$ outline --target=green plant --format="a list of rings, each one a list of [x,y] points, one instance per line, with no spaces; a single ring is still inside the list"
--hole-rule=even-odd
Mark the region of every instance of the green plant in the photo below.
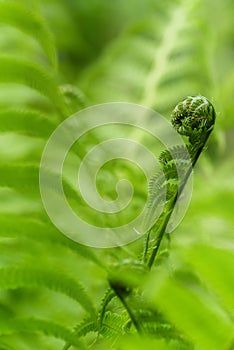
[[[188,139],[188,143],[187,147],[191,160],[191,164],[188,160],[188,155],[186,152],[186,146],[176,147],[173,149],[162,152],[159,158],[165,178],[166,182],[162,183],[161,176],[156,175],[151,184],[150,195],[151,197],[150,212],[154,211],[159,203],[162,188],[166,186],[167,195],[165,208],[159,219],[160,225],[156,224],[152,226],[147,235],[144,259],[148,267],[151,267],[154,261],[164,234],[177,200],[181,194],[192,171],[204,147],[213,128],[215,120],[215,113],[214,108],[210,102],[205,98],[201,96],[187,98],[178,104],[175,108],[172,115],[172,123],[178,133],[185,135]],[[178,176],[177,165],[182,173],[182,179],[179,184]],[[151,235],[155,235],[150,248],[149,243]]]
[[[184,136],[188,148],[177,147],[160,153],[159,160],[165,175],[162,180],[158,174],[151,181],[148,221],[161,199],[160,194],[165,190],[167,195],[165,208],[158,221],[152,224],[144,242],[140,240],[128,246],[107,250],[92,249],[73,242],[60,233],[49,220],[41,202],[38,183],[40,158],[48,137],[61,122],[76,111],[92,104],[120,100],[144,104],[168,115],[175,104],[190,92],[195,96],[199,92],[215,101],[222,114],[231,117],[217,122],[217,128],[222,134],[222,127],[233,126],[233,103],[229,88],[233,83],[234,75],[227,70],[232,64],[231,55],[225,59],[226,65],[222,64],[227,51],[232,49],[232,21],[220,22],[219,34],[214,31],[216,21],[210,19],[211,6],[215,17],[223,11],[228,19],[233,9],[233,3],[167,1],[162,4],[156,1],[119,2],[118,6],[113,2],[91,0],[89,7],[86,1],[31,1],[0,1],[1,44],[0,71],[0,127],[1,135],[0,190],[1,199],[0,230],[1,265],[0,270],[0,349],[44,349],[48,350],[78,348],[137,350],[144,346],[148,349],[203,349],[232,350],[234,337],[233,316],[232,238],[228,234],[232,223],[231,200],[232,191],[225,187],[231,167],[222,163],[226,173],[215,167],[219,184],[213,175],[210,154],[215,154],[216,160],[220,151],[219,134],[215,135],[200,163],[204,178],[195,188],[195,207],[172,240],[166,232],[166,227],[191,171],[206,143],[214,123],[215,116],[212,104],[202,96],[190,97],[178,104],[172,115],[172,123],[179,133]],[[85,137],[80,145],[74,145],[65,165],[64,188],[70,204],[86,218],[101,225],[106,221],[87,208],[75,188],[70,164],[79,164],[89,148],[98,143],[100,134],[93,133]],[[137,177],[130,166],[123,166],[119,174],[114,163],[108,165],[98,180],[105,196],[111,200],[116,195],[112,185],[124,174],[133,180]],[[205,233],[212,232],[212,242],[198,234],[202,224],[196,216],[206,217],[207,210],[215,213],[222,222],[217,224],[222,240],[214,234],[217,225],[208,220]],[[139,207],[143,205],[146,190],[140,181],[134,183]],[[110,13],[116,14],[117,9],[123,16],[120,22],[118,18],[110,23]],[[220,201],[226,209],[221,214],[216,210]],[[100,23],[108,24],[111,32],[101,28]],[[183,181],[178,184],[178,168],[181,172]],[[48,29],[45,18],[52,29]]]

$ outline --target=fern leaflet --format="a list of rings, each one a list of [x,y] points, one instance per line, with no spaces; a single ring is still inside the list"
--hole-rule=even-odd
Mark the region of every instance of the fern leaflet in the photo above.
[[[15,27],[28,35],[38,42],[44,50],[53,66],[56,67],[57,65],[57,61],[55,47],[53,39],[51,33],[48,29],[43,19],[39,17],[39,15],[34,13],[26,8],[23,4],[15,2],[1,1],[0,4],[0,23],[1,23]]]
[[[28,266],[15,267],[14,265],[9,267],[5,267],[0,269],[0,289],[4,290],[11,289],[16,289],[22,287],[44,287],[64,294],[76,301],[87,311],[92,314],[95,314],[94,307],[89,297],[82,286],[76,281],[70,277],[65,274],[51,270],[45,267],[44,269],[36,268],[31,268]]]

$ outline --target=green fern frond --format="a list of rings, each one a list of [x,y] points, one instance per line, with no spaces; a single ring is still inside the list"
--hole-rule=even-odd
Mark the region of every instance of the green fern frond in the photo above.
[[[77,325],[75,327],[72,333],[72,334],[78,338],[84,337],[88,334],[92,332],[97,332],[97,323],[95,318],[85,318]],[[68,342],[64,345],[64,346],[62,350],[69,350],[72,345],[72,343]]]
[[[17,55],[0,57],[0,84],[5,88],[0,103],[0,133],[15,133],[11,135],[0,135],[4,156],[0,164],[0,192],[5,195],[0,211],[19,214],[0,214],[0,247],[2,258],[0,270],[0,350],[40,348],[58,349],[57,342],[62,341],[63,350],[74,349],[161,349],[186,350],[202,349],[232,350],[234,342],[233,311],[233,253],[227,248],[205,247],[201,244],[189,248],[187,257],[183,256],[183,263],[193,267],[203,284],[192,284],[187,276],[178,277],[174,271],[179,258],[177,249],[169,258],[169,249],[161,247],[169,220],[185,184],[205,144],[213,125],[215,113],[207,99],[202,117],[197,111],[205,100],[202,96],[189,97],[177,105],[173,112],[173,124],[189,146],[176,146],[161,153],[159,159],[160,171],[150,181],[146,222],[150,222],[142,261],[136,260],[142,246],[140,240],[127,247],[117,247],[111,250],[96,250],[77,243],[68,238],[52,225],[40,199],[39,186],[39,171],[38,160],[42,145],[60,122],[59,115],[64,118],[89,104],[123,100],[147,106],[165,114],[188,93],[194,94],[215,95],[213,76],[225,78],[215,59],[229,52],[224,45],[214,56],[217,38],[212,26],[207,33],[207,22],[214,21],[212,7],[218,5],[218,0],[212,2],[168,0],[163,2],[152,0],[88,1],[0,0],[0,24],[4,29],[0,36],[0,45],[4,54],[5,47]],[[93,224],[103,227],[106,219],[86,205],[77,186],[76,169],[88,150],[100,143],[99,136],[109,137],[109,131],[96,135],[94,131],[83,135],[80,145],[74,144],[64,163],[64,177],[57,173],[48,173],[48,195],[54,194],[58,181],[62,182],[65,196],[72,209]],[[108,163],[97,175],[98,189],[105,200],[111,192],[116,163]],[[145,196],[142,184],[124,165],[120,170],[120,176],[126,173],[136,181],[136,201],[128,213],[134,214]],[[56,53],[52,36],[42,18],[30,9],[38,6],[57,35],[56,39],[60,70],[56,76]],[[36,63],[22,60],[33,42],[40,45],[31,56],[47,63],[44,68]],[[21,158],[12,154],[19,140],[30,140]],[[95,310],[94,302],[107,282],[111,286],[104,295],[99,309]],[[40,292],[45,288],[49,289],[46,294],[56,296],[57,303],[45,304]],[[23,318],[34,309],[41,314],[49,314],[52,319]],[[226,90],[230,89],[233,77],[226,86],[220,97],[228,107],[230,101],[225,99]],[[82,286],[84,279],[90,285],[91,299]],[[4,164],[8,150],[15,162]],[[8,136],[12,137],[12,149],[4,144]],[[178,243],[188,243],[187,237],[172,245],[173,250]],[[102,270],[86,261],[82,257],[96,263]],[[70,330],[65,325],[79,323]],[[45,104],[38,93],[50,101]],[[169,273],[163,270],[165,265],[171,269]],[[53,336],[59,340],[51,340],[44,336]],[[122,21],[131,26],[123,29]],[[109,218],[115,224],[116,214]],[[57,309],[57,305],[63,305],[62,311]],[[19,105],[25,106],[25,110],[19,110]],[[232,115],[232,106],[226,108]],[[149,272],[155,260],[157,265]],[[77,310],[71,306],[77,301]],[[162,210],[156,221],[158,209]],[[80,323],[84,310],[86,316]],[[127,332],[133,334],[129,341]],[[18,44],[23,53],[17,52]],[[67,84],[64,79],[75,85]],[[76,84],[85,92],[77,89]],[[10,47],[13,42],[17,47]]]
[[[178,179],[178,174],[175,162],[170,163],[172,164],[168,164],[163,167],[164,174],[166,179],[166,181],[177,179]]]
[[[119,314],[108,311],[107,311],[104,316],[103,320],[102,327],[100,330],[100,335],[101,333],[103,337],[109,338],[114,340],[116,338],[124,333],[123,329],[125,324],[127,320],[126,317],[119,315]]]
[[[8,187],[14,189],[19,192],[29,196],[36,197],[36,198],[40,196],[39,187],[39,171],[40,169],[38,165],[34,165],[30,164],[26,165],[20,164],[4,164],[0,163],[0,187]],[[81,201],[80,200],[76,192],[67,181],[63,177],[63,187],[66,192],[67,197],[73,199],[77,202]],[[58,181],[59,175],[54,174],[50,173],[48,177],[48,187],[52,190],[56,190],[55,181]]]
[[[94,314],[95,310],[89,297],[82,286],[76,281],[70,277],[65,274],[56,271],[50,270],[46,267],[44,268],[31,268],[28,266],[15,267],[14,265],[9,267],[5,267],[0,269],[0,290],[17,289],[23,287],[44,287],[64,294],[76,301],[87,311],[92,314]]]
[[[186,151],[181,147],[175,147],[175,148],[161,152],[159,159],[159,163],[161,164],[161,168],[159,172],[152,177],[149,183],[148,196],[148,206],[144,220],[144,226],[151,226],[151,222],[153,225],[156,212],[161,208],[162,211],[165,210],[165,206],[167,202],[171,200],[177,194],[179,186],[178,172],[179,170],[180,175],[185,174],[189,167],[190,163],[188,160],[186,164],[186,158],[188,158],[188,151]]]
[[[14,132],[40,138],[47,139],[52,133],[56,129],[56,124],[51,121],[47,116],[42,113],[35,110],[16,110],[11,109],[7,110],[0,110],[0,133],[9,132]]]
[[[105,269],[105,264],[98,258],[92,249],[83,245],[79,244],[68,238],[64,235],[52,225],[48,222],[45,222],[39,219],[35,219],[18,215],[7,215],[1,214],[0,217],[1,226],[0,235],[2,237],[15,238],[19,238],[24,237],[31,240],[41,242],[43,241],[46,244],[50,244],[54,246],[58,244],[62,245],[79,255],[93,262],[99,266]]]
[[[155,335],[155,338],[161,338],[169,340],[170,339],[180,339],[180,337],[181,337],[172,325],[165,323],[147,322],[149,323],[144,322],[146,323],[143,323],[143,326],[145,334]]]
[[[169,193],[171,196],[171,191],[168,191],[168,185],[165,181],[165,176],[161,177],[156,174],[156,176],[152,177],[149,187],[149,193],[146,211],[144,218],[143,226],[143,230],[151,228],[155,221],[155,217],[162,214],[159,213],[164,210],[163,209],[167,200],[168,198],[169,200]],[[161,217],[159,216],[158,220]]]
[[[112,340],[113,341],[120,335],[124,333],[123,329],[126,322],[126,317],[113,312],[107,311],[104,316],[102,324],[100,330],[96,319],[94,318],[89,318],[85,319],[75,327],[74,332],[73,332],[78,338],[86,336],[88,333],[93,332],[101,334],[104,338],[108,338]],[[67,344],[62,350],[66,350],[70,348],[71,344]]]
[[[159,161],[163,168],[166,164],[167,164],[173,160],[178,160],[182,162],[190,162],[190,159],[188,150],[189,146],[177,145],[176,145],[173,147],[168,149],[161,152],[159,157]]]
[[[34,13],[23,5],[22,3],[18,3],[14,1],[0,1],[0,23],[15,27],[21,31],[25,33],[31,37],[39,43],[48,57],[52,65],[56,68],[57,66],[57,62],[55,46],[53,38],[44,21],[39,15]]]
[[[57,84],[55,80],[51,74],[44,68],[35,63],[29,62],[8,56],[0,56],[0,83],[7,83],[22,84],[27,86],[37,91],[42,95],[48,98],[63,114],[67,115],[67,110],[64,101]]]
[[[192,171],[200,155],[204,148],[215,123],[216,115],[214,107],[210,101],[204,96],[199,95],[197,96],[189,96],[177,104],[172,113],[171,118],[171,122],[176,131],[188,139],[189,146],[179,147],[172,148],[161,153],[159,161],[164,172],[154,177],[150,184],[149,199],[149,209],[146,215],[146,223],[149,227],[145,243],[144,256],[144,261],[146,261],[149,250],[151,250],[147,265],[151,267],[158,251],[168,223],[177,201],[181,194]],[[169,188],[169,193],[167,193],[164,207],[158,221],[154,213],[159,205],[162,194],[162,190]],[[155,235],[155,239],[150,242],[152,231]],[[185,154],[187,150],[187,156]],[[175,159],[173,155],[175,153]]]
[[[76,326],[73,332],[78,338],[86,336],[88,333],[93,332],[97,333],[97,332],[105,338],[109,339],[114,342],[120,335],[124,334],[124,326],[127,320],[126,316],[122,316],[116,313],[108,311],[104,313],[101,325],[100,324],[100,320],[96,320],[95,318],[89,318],[85,319]],[[69,343],[64,346],[63,350],[67,350],[73,345]]]
[[[88,319],[84,319],[77,325],[76,325],[73,332],[78,338],[86,336],[88,333],[93,332],[97,332],[97,323],[95,319],[96,318],[86,318]],[[68,348],[67,346],[66,349]],[[65,350],[65,348],[63,349]]]
[[[88,319],[84,319],[80,324],[76,326],[74,330],[74,334],[79,338],[86,336],[88,333],[93,332],[97,332],[97,323],[95,319],[91,319],[92,318]]]
[[[8,187],[16,190],[25,194],[31,194],[34,196],[39,196],[39,185],[38,187],[39,179],[38,172],[39,170],[37,166],[31,165],[23,165],[5,164],[0,164],[0,187]]]
[[[116,295],[114,291],[110,288],[108,288],[102,300],[99,314],[98,315],[98,327],[101,328],[102,326],[103,320],[106,310],[106,309],[108,305]]]
[[[60,339],[66,342],[68,342],[74,346],[79,349],[83,349],[84,347],[82,343],[78,339],[72,332],[63,326],[47,320],[38,319],[34,318],[13,318],[1,320],[0,325],[0,336],[8,335],[12,335],[16,333],[34,333],[38,334],[39,333],[43,334],[47,336],[52,336],[56,338]]]
[[[85,72],[81,80],[80,85],[93,102],[97,103],[120,100],[137,103],[151,107],[163,113],[168,113],[180,98],[186,95],[188,90],[195,94],[201,91],[205,94],[210,93],[208,88],[205,92],[203,87],[208,85],[209,79],[207,72],[206,62],[201,59],[206,49],[205,43],[202,39],[198,23],[189,19],[197,14],[204,21],[199,7],[190,3],[176,2],[160,11],[153,11],[149,19],[136,25],[123,33],[105,51],[97,63]],[[176,60],[172,57],[178,56]]]
[[[159,162],[161,166],[161,171],[152,177],[149,183],[149,196],[148,205],[150,212],[146,217],[152,216],[161,201],[167,201],[171,199],[176,194],[178,190],[179,183],[178,173],[181,181],[191,165],[191,161],[190,159],[188,150],[186,146],[181,146],[177,145],[167,150],[162,151],[159,157]]]

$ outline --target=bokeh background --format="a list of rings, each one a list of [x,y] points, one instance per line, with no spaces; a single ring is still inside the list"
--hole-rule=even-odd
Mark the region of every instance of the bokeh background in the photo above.
[[[138,0],[120,1],[98,0],[32,0],[0,1],[0,267],[0,349],[27,350],[31,349],[62,350],[65,339],[56,339],[57,332],[31,320],[36,318],[58,323],[71,330],[85,315],[89,301],[80,304],[76,302],[78,290],[65,279],[69,278],[85,287],[94,305],[98,307],[108,285],[106,268],[125,259],[137,259],[142,246],[142,241],[125,247],[107,250],[89,249],[66,239],[52,224],[46,214],[40,198],[38,176],[41,154],[49,136],[61,121],[85,107],[107,102],[122,101],[137,103],[154,109],[169,119],[173,107],[187,95],[204,95],[212,101],[217,113],[215,130],[195,169],[193,197],[188,212],[180,225],[171,235],[170,257],[161,263],[161,268],[144,281],[147,299],[164,313],[191,341],[194,349],[231,350],[234,337],[234,302],[233,293],[234,281],[232,269],[234,258],[233,248],[234,226],[233,212],[234,204],[234,65],[234,1],[203,0],[176,1]],[[97,181],[97,186],[104,198],[115,199],[115,183],[124,176],[133,181],[136,194],[135,206],[128,210],[128,218],[138,212],[146,195],[147,187],[141,174],[137,176],[133,165],[112,162],[105,166]],[[139,340],[136,334],[127,337],[120,323],[107,340],[94,341],[95,335],[83,340],[90,348],[103,349],[115,348],[121,350],[142,349],[181,349],[178,344],[154,338]],[[71,155],[67,162],[67,192],[75,209],[82,212],[83,217],[102,226],[109,218],[102,219],[79,199],[78,204],[72,188],[73,171],[71,165],[75,158]],[[90,147],[98,143],[100,135],[89,133],[73,151],[78,153],[77,163]],[[181,286],[169,278],[171,268],[180,272]],[[198,276],[201,286],[192,288],[191,271]],[[118,315],[121,306],[114,304],[113,308]],[[59,286],[63,278],[67,285]],[[118,224],[113,217],[112,224]]]

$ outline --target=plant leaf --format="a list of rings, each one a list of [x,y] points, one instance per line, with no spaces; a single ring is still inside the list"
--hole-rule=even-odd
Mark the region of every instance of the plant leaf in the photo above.
[[[37,268],[26,266],[22,266],[18,267],[14,266],[6,267],[0,269],[0,289],[4,290],[13,289],[17,289],[23,287],[45,287],[55,291],[60,292],[66,295],[76,301],[87,311],[92,314],[95,313],[94,308],[91,301],[89,297],[82,286],[78,282],[71,278],[61,272],[57,272],[53,270],[49,270],[46,266],[43,270],[43,268]]]
[[[1,228],[0,233],[1,237],[15,238],[19,238],[24,237],[31,240],[43,242],[46,244],[51,243],[54,247],[56,244],[60,244],[64,246],[87,259],[93,262],[99,266],[103,268],[105,267],[104,263],[99,259],[91,248],[77,243],[63,235],[57,228],[49,223],[51,222],[45,222],[39,219],[35,219],[18,215],[6,215],[2,214],[0,217]]]
[[[233,330],[233,326],[227,315],[219,306],[215,300],[212,300],[211,296],[206,292],[200,288],[191,287],[182,283],[178,279],[170,277],[167,272],[163,271],[160,275],[154,276],[148,286],[148,292],[153,303],[157,310],[160,310],[170,322],[183,332],[187,339],[191,341],[196,347],[202,350],[213,349],[226,349],[231,341]]]
[[[37,91],[42,95],[48,98],[62,113],[66,114],[67,112],[66,107],[64,101],[57,84],[55,80],[51,74],[44,68],[37,64],[9,56],[0,56],[0,83],[13,83],[22,84],[27,86]]]
[[[52,336],[62,340],[68,342],[79,349],[83,349],[83,345],[77,338],[77,337],[72,334],[73,333],[63,326],[47,320],[38,319],[34,318],[13,318],[9,319],[7,318],[0,322],[0,336],[8,335],[12,335],[15,333],[41,333],[47,336]]]
[[[56,124],[50,121],[48,117],[37,111],[31,110],[16,110],[11,109],[5,110],[0,111],[0,132],[14,132],[40,138],[45,138],[47,139],[54,130],[56,128]]]
[[[193,266],[204,281],[206,283],[216,292],[220,300],[232,316],[233,318],[234,312],[234,301],[233,297],[234,283],[233,274],[234,252],[230,249],[218,248],[210,246],[200,245],[196,245],[191,248],[188,253],[190,264]]]
[[[52,65],[55,67],[57,66],[56,52],[53,38],[44,21],[39,15],[34,13],[30,10],[25,7],[22,3],[13,2],[9,1],[0,1],[0,23],[12,26],[27,34],[39,43],[48,57]]]
[[[200,29],[200,23],[190,20],[191,16],[198,16],[203,20],[199,7],[192,3],[177,3],[169,4],[159,11],[155,10],[147,21],[140,22],[123,33],[106,49],[100,59],[86,71],[80,80],[80,86],[87,96],[95,103],[100,103],[119,100],[142,104],[164,113],[171,111],[176,102],[186,95],[188,91],[196,95],[198,91],[205,95],[209,95],[209,89],[204,88],[209,81],[206,64],[201,58],[205,51],[205,43],[201,36],[203,33]]]

